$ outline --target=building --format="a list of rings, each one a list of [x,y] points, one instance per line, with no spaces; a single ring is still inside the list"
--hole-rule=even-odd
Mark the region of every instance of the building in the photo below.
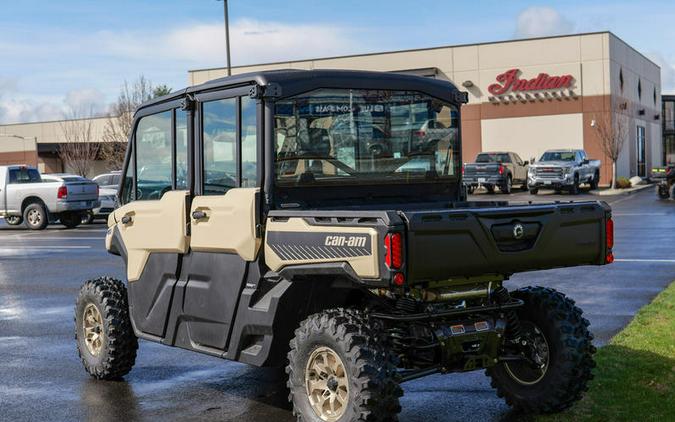
[[[662,157],[663,164],[675,164],[675,95],[663,95],[662,100],[662,117],[663,126],[662,124],[663,132],[663,159]]]
[[[25,164],[37,167],[43,173],[69,172],[69,170],[60,159],[58,153],[59,145],[68,142],[65,132],[76,130],[77,125],[91,129],[90,139],[94,142],[102,142],[103,134],[108,121],[108,117],[100,117],[86,119],[25,123],[0,125],[0,165],[9,164]],[[93,164],[90,176],[106,171],[106,165],[100,159]]]
[[[351,69],[391,71],[449,80],[469,93],[469,103],[462,108],[463,161],[472,161],[480,151],[508,150],[516,152],[525,160],[539,157],[545,150],[553,148],[584,148],[590,157],[603,160],[601,184],[609,184],[611,177],[611,163],[604,155],[598,141],[597,121],[607,115],[627,121],[629,133],[617,164],[619,176],[646,176],[649,168],[663,164],[667,149],[662,141],[661,102],[661,80],[658,66],[610,32],[582,34],[496,42],[303,60],[233,67],[233,73],[275,69]],[[28,163],[31,157],[43,171],[58,171],[64,169],[55,154],[58,143],[64,142],[61,128],[63,122],[0,125],[0,163],[21,159]],[[188,72],[189,84],[194,85],[227,75],[225,68],[192,70]],[[106,119],[94,119],[95,138],[101,134]],[[672,136],[667,150],[675,153]]]
[[[602,159],[601,184],[609,184],[611,177],[611,163],[603,154],[597,138],[596,121],[606,113],[627,118],[629,134],[617,164],[619,176],[646,176],[649,167],[663,162],[663,148],[661,130],[661,80],[658,66],[610,32],[573,35],[346,56],[232,67],[233,74],[266,69],[351,69],[393,71],[446,79],[469,92],[469,104],[462,108],[462,136],[464,161],[473,160],[478,152],[500,150],[514,151],[526,160],[539,157],[545,150],[553,148],[584,148],[592,158]],[[194,85],[226,75],[226,68],[189,70],[189,84]]]

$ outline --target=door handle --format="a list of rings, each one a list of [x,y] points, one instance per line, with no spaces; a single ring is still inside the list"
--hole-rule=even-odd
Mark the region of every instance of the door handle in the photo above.
[[[126,215],[121,218],[122,225],[123,224],[127,225],[129,224],[133,221],[132,220],[131,216],[127,215]]]
[[[207,216],[206,212],[201,210],[197,210],[192,212],[192,218],[196,220],[198,220],[206,218]]]

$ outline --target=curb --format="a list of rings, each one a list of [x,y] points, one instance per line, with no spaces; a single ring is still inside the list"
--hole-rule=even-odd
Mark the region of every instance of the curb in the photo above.
[[[602,193],[608,190],[602,191],[590,191],[589,193],[596,196],[609,196],[628,195],[633,194],[654,186],[653,184],[647,184],[643,185],[638,185],[638,186],[625,189],[617,189],[616,192],[610,193]]]

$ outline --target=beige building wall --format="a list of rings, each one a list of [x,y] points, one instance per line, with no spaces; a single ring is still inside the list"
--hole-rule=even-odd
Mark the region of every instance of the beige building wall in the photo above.
[[[583,149],[583,117],[581,113],[495,119],[490,119],[482,121],[482,129],[483,149],[487,151],[529,151],[530,155],[520,155],[522,159],[530,161],[533,157],[537,159],[547,150],[551,149],[568,148]],[[528,130],[521,130],[526,126]]]

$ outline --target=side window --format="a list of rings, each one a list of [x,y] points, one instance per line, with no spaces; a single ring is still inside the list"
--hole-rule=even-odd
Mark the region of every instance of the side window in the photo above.
[[[519,156],[520,155],[514,154],[513,155],[517,164],[519,165],[523,165],[523,161],[522,160]]]
[[[41,178],[39,172],[34,169],[20,168],[22,169],[9,169],[9,184],[37,183],[41,182]]]
[[[187,179],[188,175],[188,166],[187,144],[188,140],[187,123],[187,112],[178,108],[176,111],[176,174],[175,188],[178,190],[188,190],[188,184]]]
[[[135,137],[136,151],[136,165],[137,169],[136,180],[136,200],[159,200],[164,193],[172,188],[172,110],[168,111],[143,117],[138,123]]]
[[[133,151],[132,149],[130,155],[132,159],[129,160],[129,164],[125,174],[124,175],[124,180],[122,188],[121,196],[120,196],[122,204],[126,204],[130,202],[134,199],[133,192],[134,161],[133,159]]]
[[[230,98],[221,100],[206,102],[202,104],[203,134],[203,155],[202,159],[203,171],[203,195],[221,195],[237,185],[236,178],[237,173],[236,122],[236,98]]]
[[[242,165],[242,174],[241,187],[255,187],[257,183],[257,151],[256,128],[256,101],[248,97],[241,97],[241,139],[242,145],[241,149]]]

